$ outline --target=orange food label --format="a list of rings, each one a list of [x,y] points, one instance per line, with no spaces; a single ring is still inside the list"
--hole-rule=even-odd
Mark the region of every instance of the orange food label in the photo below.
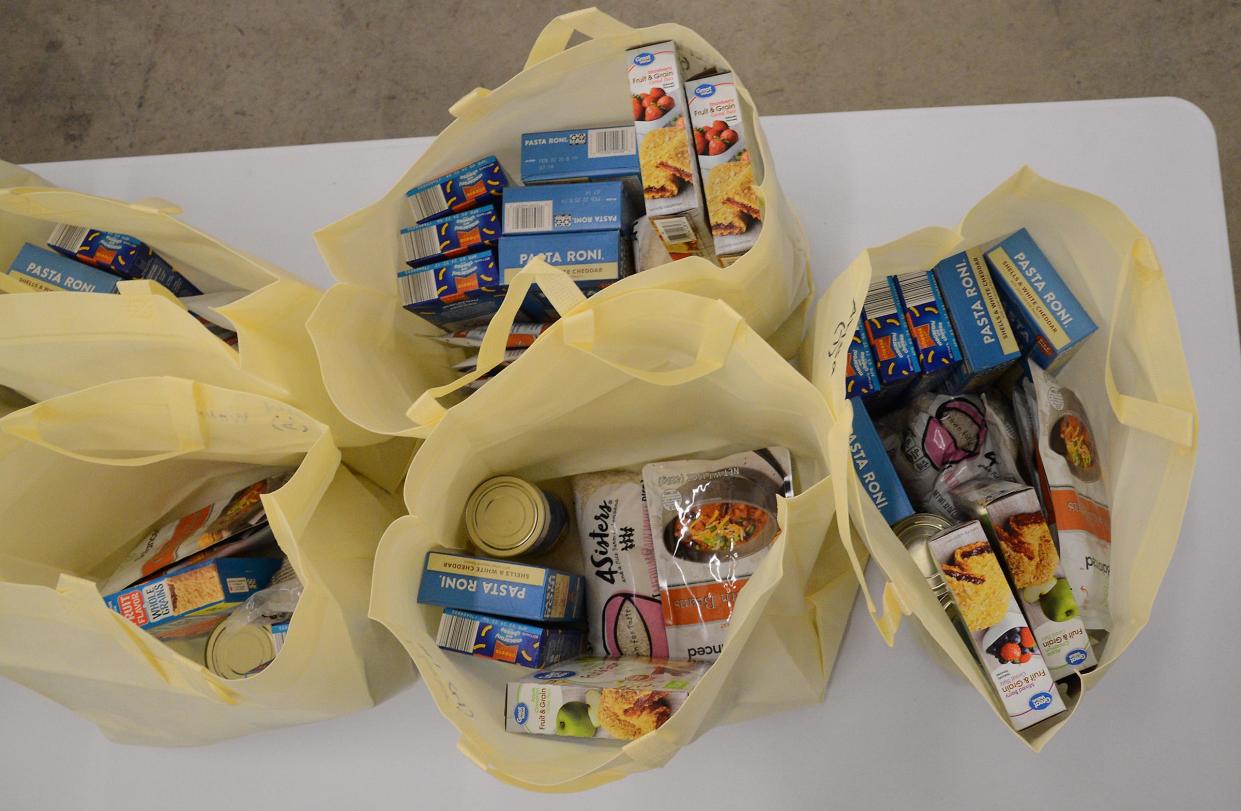
[[[894,350],[891,336],[883,336],[876,338],[871,336],[872,347],[876,354],[877,358],[879,362],[890,360],[896,357]]]
[[[910,323],[910,332],[917,346],[921,349],[926,349],[935,346],[936,342],[931,333],[931,327],[930,323],[922,324],[916,326]]]
[[[661,601],[666,625],[671,626],[691,625],[712,622],[724,621],[730,618],[737,595],[749,578],[734,581],[700,584],[664,589],[661,593]]]
[[[480,229],[477,228],[466,231],[458,232],[458,240],[461,249],[465,249],[481,243],[482,241]]]
[[[465,200],[468,202],[472,201],[487,194],[488,192],[485,182],[479,181],[477,183],[461,187],[462,192],[465,196]]]
[[[1051,496],[1057,531],[1075,530],[1088,532],[1103,541],[1111,543],[1110,511],[1107,507],[1081,495],[1071,488],[1057,488],[1052,490]]]
[[[498,661],[513,663],[517,661],[518,647],[504,644],[496,641],[492,658]]]

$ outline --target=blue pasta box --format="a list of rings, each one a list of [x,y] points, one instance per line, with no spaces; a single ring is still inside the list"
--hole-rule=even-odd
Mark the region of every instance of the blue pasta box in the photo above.
[[[891,525],[916,512],[897,474],[866,408],[856,400],[853,404],[853,432],[850,438],[850,449],[854,467],[865,492],[879,510],[887,523]]]
[[[532,623],[450,608],[443,613],[437,635],[437,645],[443,649],[483,657],[536,669],[549,666],[581,654],[584,638],[582,631],[571,627],[546,627]]]
[[[933,270],[943,300],[953,326],[961,356],[961,363],[950,372],[944,382],[944,391],[951,394],[980,390],[1004,373],[1020,358],[1021,352],[999,292],[994,283],[980,248],[972,248],[941,260]]]
[[[1097,326],[1052,264],[1024,227],[1009,236],[984,254],[1002,297],[1021,349],[1043,368],[1053,371],[1061,366],[1088,336],[1096,332]]]
[[[529,185],[575,181],[633,180],[635,185],[640,172],[636,143],[636,134],[633,123],[620,126],[527,133],[522,135],[521,150],[521,175],[523,183]]]
[[[499,309],[507,292],[507,284],[502,281],[497,268],[495,252],[488,250],[433,262],[419,267],[404,269],[397,273],[399,290],[404,308],[441,328],[450,331],[485,325]],[[540,313],[543,308],[528,295],[527,301],[532,307],[522,306],[521,316],[531,319],[530,308]]]
[[[453,257],[486,248],[495,248],[501,231],[499,214],[495,206],[489,204],[477,208],[453,214],[400,230],[404,262],[412,268],[435,260]]]
[[[132,236],[80,226],[58,224],[48,242],[49,247],[65,256],[108,272],[127,280],[147,279],[162,285],[178,297],[200,295],[201,291],[144,242]]]
[[[505,236],[531,234],[603,231],[631,231],[633,212],[621,183],[613,181],[600,182],[518,187],[507,189],[503,199],[503,232]]]
[[[868,397],[877,393],[881,387],[870,346],[860,322],[849,346],[846,362],[845,397]]]
[[[916,380],[921,370],[916,347],[900,310],[899,292],[894,277],[884,277],[872,281],[868,290],[863,309],[863,321],[878,373],[881,386],[887,389],[908,384]]]
[[[16,281],[37,291],[62,291],[108,293],[116,293],[120,278],[83,263],[67,258],[60,254],[26,243],[9,266],[6,274]]]
[[[535,257],[541,257],[549,264],[560,269],[570,276],[588,297],[633,273],[633,243],[624,232],[614,230],[563,234],[537,234],[501,237],[499,259],[501,278],[507,283]],[[542,293],[534,288],[525,303],[535,321],[555,321],[556,313]]]
[[[944,378],[962,359],[953,328],[935,278],[931,271],[919,271],[895,276],[897,289],[907,326],[915,346],[923,376],[918,385],[929,388]]]
[[[496,156],[487,156],[477,161],[456,169],[407,191],[406,196],[416,221],[420,223],[490,203],[497,203],[509,182]]]
[[[427,555],[419,589],[418,602],[447,608],[536,622],[577,622],[584,617],[584,584],[582,576],[539,566],[503,560],[494,560],[447,552],[431,551]]]

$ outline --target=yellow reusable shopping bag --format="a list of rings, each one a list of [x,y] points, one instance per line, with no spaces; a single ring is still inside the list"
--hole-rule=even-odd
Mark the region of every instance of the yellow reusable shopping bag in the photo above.
[[[0,295],[0,383],[36,401],[109,381],[136,376],[173,375],[286,401],[328,425],[341,447],[375,444],[384,439],[347,421],[329,401],[305,324],[322,292],[268,263],[230,247],[177,219],[178,207],[159,199],[128,203],[53,187],[22,168],[0,162],[0,291],[21,295]],[[165,287],[148,281],[122,281],[119,294],[83,293],[35,293],[6,276],[11,263],[26,242],[43,248],[58,222],[129,234],[146,242],[205,293],[237,291],[244,297],[216,310],[234,325],[239,338],[235,349],[213,335]]]
[[[414,223],[404,194],[411,187],[486,155],[496,155],[514,183],[520,179],[520,142],[522,133],[628,122],[630,116],[625,50],[668,39],[726,71],[729,63],[697,33],[673,23],[636,30],[591,7],[555,18],[537,38],[523,71],[494,91],[477,88],[450,108],[455,119],[381,200],[316,233],[316,241],[338,283],[330,288],[309,323],[328,391],[341,411],[363,428],[386,434],[412,434],[416,425],[406,416],[407,405],[426,390],[452,380],[451,364],[465,354],[439,345],[430,338],[441,331],[401,308],[396,275],[403,265],[398,237],[400,228]],[[784,354],[792,355],[800,344],[812,292],[807,243],[797,216],[779,186],[773,159],[749,93],[738,80],[744,121],[755,142],[751,153],[763,203],[763,229],[756,245],[735,263],[723,269],[704,259],[690,258],[653,268],[617,283],[597,295],[607,297],[647,288],[673,289],[725,301]],[[568,48],[573,33],[584,34],[588,41]]]
[[[842,546],[824,543],[833,518],[827,447],[834,426],[822,396],[725,303],[679,292],[643,289],[587,302],[570,278],[537,260],[518,275],[483,347],[482,374],[501,356],[506,327],[533,280],[564,315],[529,351],[461,404],[446,411],[433,402],[444,390],[427,394],[414,412],[434,428],[412,464],[404,490],[409,513],[387,529],[377,554],[370,614],[389,628],[414,658],[440,709],[460,731],[459,748],[488,773],[522,788],[550,791],[581,790],[661,765],[710,727],[821,701],[857,590]],[[474,487],[492,475],[511,474],[559,488],[573,474],[625,467],[635,470],[648,461],[692,456],[707,458],[774,445],[786,446],[792,454],[797,496],[779,501],[778,521],[783,533],[739,595],[723,652],[680,709],[660,729],[621,747],[504,732],[504,683],[530,674],[529,669],[440,650],[435,641],[441,609],[415,602],[426,552],[433,547],[464,548],[463,508]],[[573,528],[554,556],[538,562],[572,571],[582,571],[581,551]]]
[[[372,561],[380,535],[399,512],[399,505],[342,466],[330,430],[305,413],[267,397],[174,378],[139,378],[98,385],[16,410],[0,420],[0,673],[83,715],[116,742],[162,745],[203,744],[256,731],[325,719],[371,706],[413,680],[409,659],[385,631],[366,617]],[[143,533],[281,469],[296,470],[284,487],[262,497],[275,537],[305,587],[276,661],[257,675],[238,680],[223,680],[203,667],[203,638],[166,644],[107,608],[95,583],[110,574]]]
[[[1070,716],[1084,694],[1095,687],[1148,621],[1155,596],[1178,539],[1197,451],[1197,411],[1169,290],[1150,242],[1117,207],[1097,196],[1046,180],[1025,167],[979,202],[956,229],[928,228],[861,254],[836,281],[820,303],[811,336],[804,347],[803,366],[826,396],[836,421],[849,424],[855,403],[844,399],[845,355],[871,278],[933,268],[939,259],[1025,227],[1094,318],[1100,329],[1056,375],[1088,408],[1111,497],[1112,542],[1109,602],[1114,625],[1097,669],[1069,682],[1068,711],[1055,722],[1016,733],[1034,750],[1041,749]],[[867,607],[887,642],[892,644],[902,613],[915,615],[933,640],[1006,721],[1004,710],[906,550],[866,495],[855,475],[836,480],[839,540],[846,548],[865,592],[865,581],[852,536],[858,535],[889,580],[882,593],[882,613],[866,592]],[[848,448],[837,439],[831,453],[832,471],[852,469]]]

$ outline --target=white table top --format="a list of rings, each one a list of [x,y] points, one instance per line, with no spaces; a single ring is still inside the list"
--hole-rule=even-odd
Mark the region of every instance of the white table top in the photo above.
[[[1233,421],[1241,398],[1241,364],[1216,143],[1209,120],[1193,105],[1174,99],[1131,100],[787,116],[764,119],[783,183],[808,228],[819,290],[861,250],[926,225],[954,225],[975,201],[1026,162],[1048,178],[1093,191],[1119,204],[1151,238],[1170,278],[1201,413],[1201,445],[1197,476],[1181,541],[1147,628],[1041,756],[1030,753],[999,723],[966,682],[934,665],[907,630],[888,651],[861,610],[855,610],[824,704],[710,732],[658,772],[642,774],[593,792],[588,801],[611,809],[656,802],[676,807],[848,807],[856,804],[1028,808],[1074,803],[1082,807],[1237,807],[1241,778],[1236,759],[1241,713],[1234,686],[1241,662],[1232,578],[1241,568],[1237,524],[1221,506],[1232,503],[1241,439]],[[110,745],[89,723],[31,692],[0,679],[0,808],[126,808],[155,796],[180,808],[436,807],[571,808],[583,799],[523,794],[481,773],[455,751],[455,733],[419,684],[377,709],[317,725],[266,733],[201,749],[163,750]],[[331,283],[310,232],[379,198],[430,141],[414,139],[48,164],[31,167],[58,185],[120,198],[164,197],[184,205],[186,221],[323,285]]]

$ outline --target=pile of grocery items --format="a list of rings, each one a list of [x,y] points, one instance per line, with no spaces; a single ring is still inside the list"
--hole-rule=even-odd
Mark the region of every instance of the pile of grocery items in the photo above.
[[[98,585],[108,607],[163,642],[178,642],[180,652],[197,656],[214,674],[227,679],[245,678],[263,671],[281,650],[303,588],[298,577],[278,547],[260,497],[278,489],[290,478],[288,473],[276,473],[253,482],[225,497],[155,526],[139,540],[116,570]]]
[[[397,272],[403,306],[449,333],[443,339],[455,345],[478,348],[484,328],[502,304],[510,279],[536,256],[567,273],[587,297],[632,274],[687,256],[699,256],[726,267],[745,254],[760,237],[763,215],[741,113],[739,94],[733,76],[702,65],[670,41],[628,51],[631,111],[618,96],[616,120],[632,119],[619,127],[605,122],[576,129],[521,134],[520,187],[493,154],[411,188],[406,195],[415,224],[399,231],[405,266]],[[502,368],[517,359],[543,326],[559,316],[539,290],[532,290],[521,303],[518,327],[510,337]],[[456,368],[471,372],[477,360],[467,360]]]
[[[654,462],[632,469],[587,473],[554,482],[533,483],[513,476],[499,476],[480,483],[467,501],[463,524],[476,555],[440,549],[428,551],[417,597],[420,603],[442,607],[436,642],[444,650],[492,660],[514,669],[506,688],[505,727],[512,733],[632,740],[661,727],[678,709],[723,648],[736,599],[778,537],[777,498],[793,496],[792,458],[786,448],[770,447],[711,460],[688,459]],[[557,569],[534,560],[550,556],[562,566]],[[557,494],[571,491],[573,509]],[[566,538],[575,538],[577,549],[563,547]]]
[[[178,298],[203,326],[230,346],[237,346],[237,335],[231,323],[214,309],[239,299],[245,292],[239,291],[205,294],[161,255],[144,242],[129,235],[62,223],[55,226],[44,247],[25,242],[4,273],[23,289],[39,292],[59,291],[105,293],[117,293],[120,281],[149,280],[162,286]]]
[[[909,551],[1002,702],[1015,729],[1026,729],[1066,709],[1056,683],[1097,666],[1110,629],[1108,598],[1111,541],[1109,499],[1099,451],[1083,402],[1054,375],[1096,330],[1096,324],[1026,229],[945,258],[932,269],[872,280],[848,357],[846,396],[853,398],[852,459],[865,491]]]

